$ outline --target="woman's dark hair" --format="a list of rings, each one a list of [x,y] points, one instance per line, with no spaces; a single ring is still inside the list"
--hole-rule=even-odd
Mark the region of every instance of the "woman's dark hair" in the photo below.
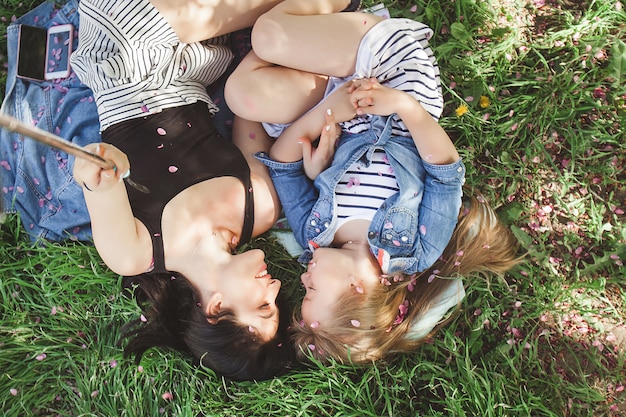
[[[148,273],[124,278],[122,284],[124,289],[131,291],[141,308],[145,318],[135,320],[123,326],[121,340],[130,339],[124,350],[124,357],[134,356],[135,362],[139,363],[145,351],[152,347],[167,347],[192,355],[197,363],[210,368],[218,374],[233,380],[263,380],[286,373],[293,364],[293,350],[285,331],[290,324],[291,311],[280,292],[277,298],[277,305],[280,311],[279,327],[276,335],[272,340],[265,342],[249,330],[247,325],[236,322],[236,318],[231,314],[220,315],[215,324],[209,323],[203,309],[199,307],[200,297],[187,279],[176,273]]]

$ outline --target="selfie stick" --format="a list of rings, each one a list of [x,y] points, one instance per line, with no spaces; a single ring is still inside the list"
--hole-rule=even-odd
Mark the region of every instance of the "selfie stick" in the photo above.
[[[0,126],[5,128],[10,131],[22,134],[47,145],[61,150],[67,153],[87,160],[106,170],[115,169],[115,166],[113,162],[89,151],[84,148],[42,129],[31,126],[13,117],[4,114],[0,114]],[[125,178],[128,184],[142,192],[149,193],[148,189],[144,186],[136,183],[129,178]]]

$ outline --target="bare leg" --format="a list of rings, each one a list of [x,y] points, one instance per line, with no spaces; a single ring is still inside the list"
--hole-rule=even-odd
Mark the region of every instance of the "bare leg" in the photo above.
[[[322,100],[327,77],[318,74],[342,77],[354,74],[358,47],[363,36],[373,25],[380,21],[379,17],[362,13],[334,13],[342,10],[349,4],[349,0],[285,0],[257,20],[252,33],[253,53],[244,60],[230,77],[225,90],[226,101],[233,112],[246,119],[274,123],[291,123]]]
[[[230,109],[239,116],[248,120],[276,123],[290,123],[314,106],[323,98],[327,77],[297,70],[273,65],[258,58],[254,52],[250,52],[229,77],[225,87],[225,99]]]
[[[306,0],[285,0],[258,19],[252,33],[252,43],[255,53],[262,59],[274,64],[309,72],[342,77],[354,74],[358,46],[365,33],[382,18],[374,15],[363,13],[334,13],[344,9],[349,2],[345,0],[322,0],[313,2]]]

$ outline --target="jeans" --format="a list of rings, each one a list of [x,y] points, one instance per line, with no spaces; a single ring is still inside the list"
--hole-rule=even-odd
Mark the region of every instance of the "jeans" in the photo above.
[[[91,239],[90,222],[81,187],[74,182],[72,174],[73,157],[63,152],[3,128],[0,132],[0,185],[4,212],[18,212],[23,224],[32,241],[43,239],[55,241],[66,239],[87,241]],[[91,91],[83,85],[73,72],[65,79],[44,81],[25,80],[17,77],[17,52],[19,23],[47,28],[53,25],[71,23],[78,29],[77,0],[68,0],[66,4],[57,7],[54,2],[45,2],[18,19],[7,28],[8,72],[5,96],[1,111],[31,125],[53,133],[80,146],[100,141],[98,115]],[[74,36],[75,49],[78,36]]]

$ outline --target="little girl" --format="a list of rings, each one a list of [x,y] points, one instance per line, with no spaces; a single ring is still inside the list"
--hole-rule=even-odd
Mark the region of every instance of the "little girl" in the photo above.
[[[278,137],[269,154],[257,155],[268,166],[288,220],[300,245],[305,249],[300,261],[309,265],[301,279],[306,289],[300,315],[294,324],[295,342],[304,356],[312,355],[323,361],[330,358],[357,363],[378,359],[391,352],[409,351],[422,342],[449,309],[465,296],[459,278],[478,271],[504,272],[516,262],[514,240],[487,205],[473,198],[462,208],[465,167],[447,133],[436,123],[443,106],[438,67],[427,42],[433,32],[421,23],[406,19],[385,19],[362,13],[311,15],[310,3],[305,11],[300,0],[286,0],[259,19],[253,30],[253,55],[248,56],[231,77],[225,93],[231,109],[245,119],[283,123],[286,116],[272,113],[271,98],[252,88],[237,90],[240,86],[271,85],[279,90],[301,91],[303,84],[311,88],[301,97],[305,102],[320,96],[319,84],[326,86],[321,103],[289,125],[265,124],[269,134]],[[311,142],[319,136],[316,148]]]

